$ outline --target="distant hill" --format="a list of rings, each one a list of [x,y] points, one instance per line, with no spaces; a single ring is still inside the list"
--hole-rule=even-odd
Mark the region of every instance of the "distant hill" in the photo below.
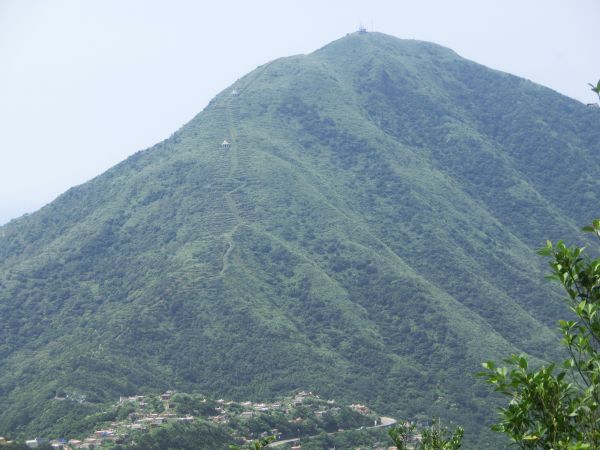
[[[464,424],[471,439],[479,439],[478,449],[491,439],[485,430],[495,414],[490,390],[473,376],[482,361],[522,352],[543,360],[556,354],[558,345],[553,323],[566,313],[557,293],[543,279],[545,268],[534,252],[546,239],[575,238],[578,227],[597,217],[600,198],[600,112],[534,83],[478,65],[434,44],[370,33],[349,35],[310,54],[279,59],[257,68],[213,99],[205,110],[165,141],[135,155],[87,183],[71,189],[40,211],[0,227],[0,435],[54,431],[68,434],[73,419],[114,396],[167,389],[200,390],[216,397],[266,399],[304,387],[334,398],[365,402],[383,413],[402,418],[438,417]],[[78,402],[56,402],[56,395],[69,395]]]

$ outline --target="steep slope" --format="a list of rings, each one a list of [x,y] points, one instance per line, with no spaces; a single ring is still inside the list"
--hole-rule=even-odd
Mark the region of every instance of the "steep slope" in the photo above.
[[[134,156],[86,184],[73,188],[42,210],[0,227],[0,433],[67,431],[78,413],[111,396],[172,387],[258,399],[304,387],[328,396],[362,399],[383,412],[401,417],[440,416],[464,423],[475,436],[493,415],[487,389],[471,376],[483,360],[521,351],[543,359],[556,353],[553,323],[564,311],[557,294],[543,281],[543,265],[532,251],[546,239],[575,236],[578,226],[590,220],[600,197],[599,181],[593,176],[600,168],[599,112],[530,82],[474,64],[437,45],[369,33],[349,35],[309,55],[279,59],[256,69],[212,100],[206,109],[169,139]],[[76,402],[53,400],[57,392],[69,394]],[[232,142],[229,149],[220,148],[223,138]]]

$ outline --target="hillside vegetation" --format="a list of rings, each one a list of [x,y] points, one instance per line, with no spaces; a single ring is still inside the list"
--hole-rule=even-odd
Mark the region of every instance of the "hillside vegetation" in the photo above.
[[[37,212],[0,227],[0,434],[47,433],[70,435],[74,419],[93,411],[96,403],[139,392],[157,392],[173,386],[184,391],[200,390],[216,397],[263,399],[305,388],[332,397],[367,403],[382,413],[401,418],[439,417],[465,425],[467,439],[479,439],[479,448],[490,442],[485,430],[494,415],[490,391],[473,376],[482,361],[522,352],[540,360],[556,356],[554,322],[565,310],[533,253],[545,240],[576,236],[578,226],[596,216],[600,197],[600,112],[531,82],[480,66],[436,45],[369,33],[349,35],[311,54],[279,59],[257,68],[213,99],[202,112],[168,139],[135,155],[89,182],[73,188]],[[77,401],[57,401],[66,395]],[[221,149],[224,138],[232,145]]]

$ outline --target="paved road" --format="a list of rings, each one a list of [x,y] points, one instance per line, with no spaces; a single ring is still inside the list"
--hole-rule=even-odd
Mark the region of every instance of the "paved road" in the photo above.
[[[367,428],[375,428],[382,427],[391,426],[397,423],[397,420],[393,418],[389,417],[380,417],[382,423],[379,425]]]
[[[397,423],[397,420],[390,417],[380,417],[381,421],[380,425],[373,426],[361,428],[358,429],[371,429],[384,427],[391,426]],[[266,447],[277,447],[288,443],[292,443],[296,442],[300,440],[300,438],[294,438],[290,439],[277,441],[271,443]],[[330,435],[337,433],[337,432],[326,433]],[[313,437],[318,435],[304,437],[307,438]],[[347,429],[343,431],[348,431]]]

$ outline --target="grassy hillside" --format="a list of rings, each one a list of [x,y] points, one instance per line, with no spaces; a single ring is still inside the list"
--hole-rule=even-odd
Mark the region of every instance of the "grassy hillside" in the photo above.
[[[547,239],[575,237],[577,228],[598,214],[600,160],[600,112],[530,82],[464,60],[450,50],[431,44],[371,33],[349,35],[309,55],[279,59],[256,69],[213,99],[206,109],[164,142],[135,155],[91,181],[70,190],[42,210],[0,227],[0,434],[70,431],[70,418],[114,396],[175,387],[237,398],[265,398],[299,389],[365,402],[394,417],[438,416],[465,424],[469,436],[487,440],[483,430],[494,414],[488,389],[472,376],[481,361],[521,351],[543,360],[557,351],[554,321],[566,313],[557,295],[543,279],[544,269],[533,252]],[[81,399],[68,407],[53,399],[60,391]],[[221,149],[223,138],[232,143],[229,149]]]

